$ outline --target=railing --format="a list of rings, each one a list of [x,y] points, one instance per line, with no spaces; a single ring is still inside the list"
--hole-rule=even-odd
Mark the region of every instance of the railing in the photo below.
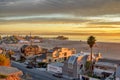
[[[96,74],[97,72],[100,73],[105,72],[110,73],[114,73],[114,71],[112,70],[108,70],[110,69],[106,70],[95,68],[94,71]]]
[[[91,77],[84,75],[80,75],[80,78],[78,79],[83,80],[99,80],[101,79]]]
[[[105,80],[114,80],[114,72],[113,74],[106,78]]]

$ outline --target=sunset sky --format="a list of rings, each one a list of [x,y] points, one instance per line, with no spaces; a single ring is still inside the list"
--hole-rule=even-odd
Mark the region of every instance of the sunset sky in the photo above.
[[[59,33],[57,32],[64,33],[118,33],[119,35],[120,31],[120,0],[0,0],[0,30],[1,32],[18,31],[26,31],[41,32],[45,33],[48,32],[52,32]]]

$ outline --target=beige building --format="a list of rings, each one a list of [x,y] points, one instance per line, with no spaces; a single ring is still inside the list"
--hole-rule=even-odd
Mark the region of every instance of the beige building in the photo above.
[[[47,54],[46,59],[47,57],[47,61],[48,63],[53,62],[62,62],[66,60],[71,56],[76,53],[76,50],[74,49],[64,48],[58,47],[57,47],[53,48],[53,49],[48,51]]]

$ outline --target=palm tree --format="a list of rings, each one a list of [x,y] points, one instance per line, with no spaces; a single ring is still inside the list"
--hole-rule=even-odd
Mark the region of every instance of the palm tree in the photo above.
[[[89,71],[92,71],[92,65],[93,67],[92,61],[92,57],[93,53],[92,53],[93,51],[93,47],[95,43],[96,40],[94,36],[90,36],[87,41],[87,43],[89,46],[91,50],[90,60],[91,62],[91,69],[90,67],[91,70]]]
[[[0,36],[0,41],[2,38],[0,34]]]

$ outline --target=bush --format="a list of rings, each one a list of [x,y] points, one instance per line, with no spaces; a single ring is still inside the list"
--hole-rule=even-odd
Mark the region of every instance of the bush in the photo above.
[[[0,74],[0,78],[5,79],[3,78],[7,78],[7,75]]]
[[[41,63],[38,63],[38,67],[46,68],[47,67],[47,63],[43,62],[39,62]]]
[[[91,63],[90,61],[87,61],[85,65],[85,69],[88,70],[90,69]]]

